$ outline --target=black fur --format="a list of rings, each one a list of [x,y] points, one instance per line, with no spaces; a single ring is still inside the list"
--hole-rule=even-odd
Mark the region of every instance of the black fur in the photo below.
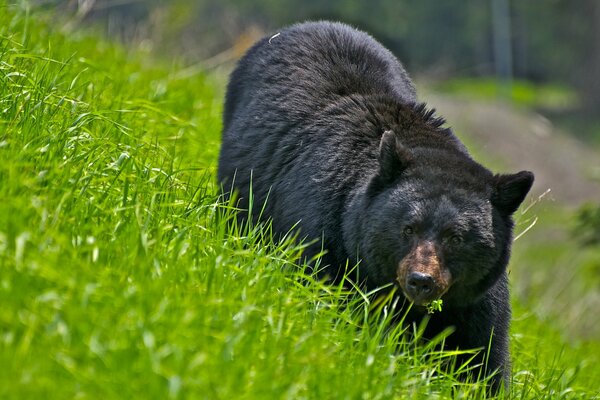
[[[255,207],[264,207],[263,217],[272,219],[274,232],[284,235],[295,223],[302,237],[323,240],[307,250],[307,258],[324,248],[327,252],[321,260],[332,280],[342,275],[347,261],[360,263],[354,277],[369,289],[399,281],[399,267],[420,244],[429,243],[435,250],[440,267],[452,275],[452,285],[443,295],[443,311],[431,315],[426,334],[432,336],[451,325],[457,330],[445,341],[448,348],[487,348],[492,330],[494,334],[485,371],[500,370],[494,386],[507,379],[509,371],[508,333],[510,312],[506,267],[509,259],[513,224],[511,216],[532,186],[533,175],[527,171],[512,175],[495,175],[471,159],[465,148],[450,130],[442,127],[444,121],[417,101],[413,85],[399,61],[370,36],[339,23],[318,22],[294,25],[269,38],[264,38],[248,51],[231,76],[225,103],[223,141],[219,163],[218,178],[226,192],[233,187],[239,194],[240,208],[247,208],[251,186]],[[423,318],[423,307],[414,307],[410,316],[415,322]]]

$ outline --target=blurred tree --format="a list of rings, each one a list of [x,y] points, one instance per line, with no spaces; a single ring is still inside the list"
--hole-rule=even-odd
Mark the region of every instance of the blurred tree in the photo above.
[[[588,112],[597,116],[600,111],[600,1],[596,0],[586,0],[585,9],[589,10],[589,22],[590,30],[589,41],[590,47],[584,53],[582,58],[583,62],[583,78],[580,83],[580,87],[584,96],[584,103]],[[600,227],[600,217],[598,220]]]

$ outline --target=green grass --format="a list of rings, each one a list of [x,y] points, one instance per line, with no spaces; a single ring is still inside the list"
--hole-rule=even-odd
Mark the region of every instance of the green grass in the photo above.
[[[390,324],[389,304],[323,284],[304,274],[298,261],[302,245],[289,242],[273,245],[267,228],[232,228],[231,207],[219,200],[214,180],[220,132],[221,88],[205,76],[177,79],[177,65],[168,65],[81,33],[60,34],[54,15],[4,5],[0,7],[0,379],[0,398],[205,398],[209,399],[314,398],[414,399],[485,398],[482,383],[460,383],[451,367],[453,354],[436,351],[432,344],[418,344],[404,336],[399,325]],[[569,335],[552,313],[531,311],[534,300],[515,295],[515,322],[513,326],[513,398],[598,398],[598,340],[568,339]],[[538,263],[534,254],[530,268],[543,274],[548,256]],[[544,292],[536,280],[530,290]],[[516,248],[527,248],[521,238]]]

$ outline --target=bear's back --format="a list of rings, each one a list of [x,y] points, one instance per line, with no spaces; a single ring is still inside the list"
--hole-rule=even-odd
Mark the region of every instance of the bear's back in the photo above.
[[[246,118],[249,111],[264,109],[267,105],[277,110],[276,114],[286,121],[304,121],[317,111],[331,104],[341,97],[354,94],[363,95],[388,95],[404,103],[416,103],[416,96],[414,86],[399,61],[388,50],[366,33],[356,30],[345,24],[328,22],[309,22],[294,25],[270,37],[264,38],[254,45],[242,59],[230,78],[224,112],[224,130],[228,128],[233,119]]]

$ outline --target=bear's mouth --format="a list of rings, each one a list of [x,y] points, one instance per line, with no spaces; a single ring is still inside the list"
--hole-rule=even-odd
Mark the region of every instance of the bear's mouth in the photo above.
[[[450,285],[446,286],[443,290],[435,290],[430,293],[420,293],[415,295],[414,291],[408,290],[400,281],[398,277],[397,282],[399,285],[402,292],[406,299],[418,306],[427,307],[433,302],[441,299],[446,294],[450,287]]]

